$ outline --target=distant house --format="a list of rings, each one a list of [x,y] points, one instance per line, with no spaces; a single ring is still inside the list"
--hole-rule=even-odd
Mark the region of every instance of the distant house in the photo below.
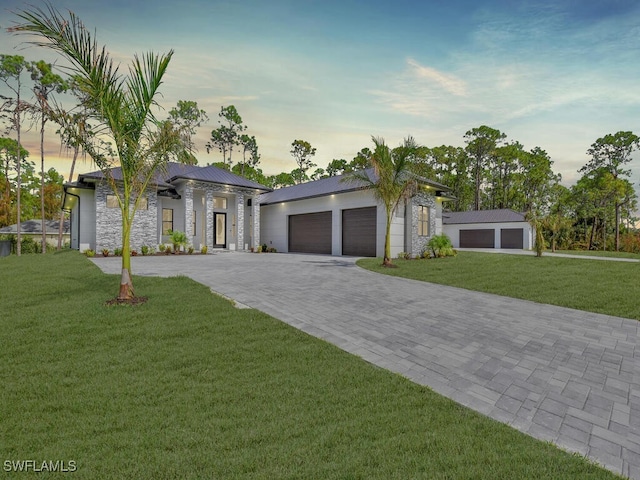
[[[447,212],[443,214],[443,231],[452,241],[454,248],[485,248],[508,249],[529,249],[533,247],[535,232],[533,228],[525,218],[525,214],[509,209],[497,209],[495,210],[486,210],[459,212]]]
[[[20,223],[21,236],[24,238],[31,238],[39,244],[42,237],[42,223],[41,219],[32,219]],[[57,246],[58,242],[59,228],[60,224],[59,220],[45,220],[45,224],[46,240],[48,244]],[[63,244],[70,241],[70,224],[69,220],[65,220],[63,224],[63,235],[62,240]],[[6,227],[0,228],[0,235],[12,234],[17,235],[17,223]]]
[[[343,181],[342,175],[273,190],[217,167],[186,166],[172,163],[165,174],[158,176],[153,186],[145,195],[143,206],[136,214],[130,245],[137,250],[143,245],[155,246],[169,241],[168,230],[186,231],[190,242],[197,250],[206,244],[211,249],[246,250],[265,244],[282,252],[316,253],[336,255],[382,256],[384,252],[386,213],[369,188],[357,183]],[[80,175],[77,182],[65,185],[65,206],[71,213],[71,246],[79,250],[120,247],[121,237],[120,209],[101,171]],[[417,176],[420,191],[396,212],[392,221],[392,256],[404,251],[414,255],[419,254],[432,236],[442,232],[442,202],[448,199],[448,187]],[[117,181],[120,172],[115,168],[112,174]],[[373,179],[373,170],[368,170],[368,175]]]

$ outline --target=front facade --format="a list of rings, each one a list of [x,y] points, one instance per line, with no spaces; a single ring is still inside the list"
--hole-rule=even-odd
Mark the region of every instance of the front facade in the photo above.
[[[169,230],[186,232],[190,244],[199,251],[204,245],[211,249],[245,250],[259,244],[260,212],[255,198],[271,189],[213,166],[202,167],[181,165],[172,163],[162,178],[157,180],[153,188],[148,188],[136,212],[131,233],[131,249],[139,250],[143,245],[155,247],[163,243],[169,243]],[[101,172],[80,175],[77,182],[65,186],[65,206],[71,213],[71,247],[81,250],[91,249],[98,251],[105,249],[113,250],[121,246],[121,213],[116,198]],[[114,170],[114,179],[118,180],[118,172]]]
[[[315,253],[337,255],[380,257],[384,255],[386,224],[386,214],[384,206],[376,200],[371,190],[345,181],[341,175],[280,189],[261,196],[261,242],[269,247],[276,248],[278,252]],[[401,205],[395,213],[391,223],[391,255],[396,256],[402,251],[414,256],[420,254],[428,241],[433,235],[442,233],[442,202],[447,199],[444,185],[422,179],[418,193]]]
[[[359,256],[384,256],[386,213],[383,205],[376,200],[371,189],[345,181],[343,176],[332,177],[271,191],[266,187],[212,166],[204,167],[170,164],[168,171],[145,194],[136,213],[131,233],[131,249],[140,250],[143,245],[154,247],[171,242],[168,234],[170,230],[186,232],[191,245],[197,250],[206,245],[209,249],[248,250],[263,244],[282,252]],[[79,181],[65,186],[65,208],[71,212],[71,246],[82,251],[89,249],[99,252],[104,249],[112,250],[121,247],[121,213],[116,198],[101,172],[79,175]],[[421,254],[431,236],[442,233],[442,202],[446,200],[446,186],[418,177],[419,192],[401,205],[394,214],[391,224],[391,255],[396,256],[402,251],[414,256]],[[118,180],[118,171],[114,170],[114,179]],[[368,170],[370,178],[374,171]]]

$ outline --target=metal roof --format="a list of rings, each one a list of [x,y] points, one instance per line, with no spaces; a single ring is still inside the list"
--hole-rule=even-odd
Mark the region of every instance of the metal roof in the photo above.
[[[213,166],[206,166],[204,167],[183,165],[181,164],[172,163],[169,165],[167,181],[172,182],[177,179],[185,179],[223,184],[261,190],[268,192],[272,190],[265,186],[235,174],[224,169]]]
[[[32,219],[20,223],[21,233],[30,234],[42,234],[41,219]],[[59,220],[45,220],[45,226],[47,233],[57,233],[59,228],[60,223]],[[0,228],[0,233],[5,234],[17,234],[17,224],[12,225]],[[63,233],[69,233],[70,222],[65,219],[63,226]]]
[[[334,176],[278,189],[268,193],[264,194],[260,197],[260,204],[265,205],[317,197],[369,188],[364,182],[347,180],[348,174]],[[421,177],[415,176],[419,183],[431,186],[441,190],[448,190],[448,188],[442,184]],[[373,168],[369,168],[364,171],[370,180],[375,181],[376,177]]]
[[[456,212],[442,212],[443,224],[459,224],[482,223],[499,223],[522,222],[526,222],[527,221],[524,213],[519,212],[509,209],[497,209],[493,210],[487,210]]]
[[[174,188],[173,181],[179,179],[184,179],[229,185],[261,190],[267,192],[272,189],[252,181],[228,171],[214,166],[208,166],[186,165],[173,162],[169,162],[165,171],[158,170],[155,176],[154,184],[161,188]],[[90,179],[103,180],[105,177],[102,171],[96,171],[79,175],[79,180]],[[120,167],[116,167],[111,170],[114,180],[122,180],[122,171]]]

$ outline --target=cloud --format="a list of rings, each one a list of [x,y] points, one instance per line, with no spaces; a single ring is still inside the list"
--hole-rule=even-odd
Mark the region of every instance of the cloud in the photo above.
[[[366,92],[376,98],[378,102],[388,106],[395,111],[411,115],[429,117],[435,113],[439,115],[444,113],[468,95],[467,83],[456,75],[444,72],[428,66],[423,65],[409,57],[405,62],[406,68],[400,73],[391,77],[390,81],[382,88],[372,88]]]
[[[409,75],[420,81],[421,80],[425,80],[426,82],[425,86],[433,82],[446,91],[456,96],[463,96],[467,95],[465,82],[453,75],[447,74],[426,66],[421,65],[413,59],[409,58],[406,62],[409,67]]]

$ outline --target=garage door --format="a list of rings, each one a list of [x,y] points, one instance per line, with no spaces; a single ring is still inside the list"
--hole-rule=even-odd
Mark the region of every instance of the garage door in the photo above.
[[[501,248],[508,249],[523,249],[523,228],[515,228],[513,229],[501,229]]]
[[[471,230],[460,230],[460,248],[495,248],[495,233],[494,229],[473,229]]]
[[[332,252],[332,211],[322,212],[289,216],[289,252],[331,254]]]
[[[376,229],[377,207],[365,207],[367,208],[349,209],[342,211],[342,255],[376,257]]]

